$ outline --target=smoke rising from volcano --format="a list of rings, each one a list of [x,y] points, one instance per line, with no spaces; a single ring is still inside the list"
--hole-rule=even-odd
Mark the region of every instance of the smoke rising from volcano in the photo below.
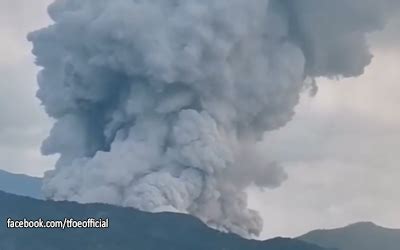
[[[371,0],[305,0],[299,1],[278,0],[57,0],[48,9],[54,24],[32,33],[27,37],[33,42],[38,65],[44,67],[38,75],[39,89],[37,95],[49,115],[57,120],[42,148],[43,154],[60,154],[55,171],[46,172],[44,190],[47,197],[57,200],[71,200],[81,202],[100,202],[133,207],[148,211],[175,211],[193,214],[212,226],[246,236],[260,233],[263,225],[258,213],[247,208],[246,188],[251,185],[270,188],[279,186],[287,177],[282,168],[254,145],[264,133],[284,126],[292,117],[306,80],[321,76],[330,77],[347,77],[360,75],[372,59],[366,40],[366,34],[382,27],[391,3]]]

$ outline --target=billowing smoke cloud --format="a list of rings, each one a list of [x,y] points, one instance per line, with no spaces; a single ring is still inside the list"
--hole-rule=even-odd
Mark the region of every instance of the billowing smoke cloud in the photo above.
[[[277,129],[287,123],[292,117],[301,92],[314,77],[347,77],[360,75],[372,59],[365,37],[367,33],[383,26],[388,2],[367,0],[274,0],[57,0],[49,8],[49,13],[55,24],[30,34],[38,64],[43,67],[38,76],[40,89],[37,94],[48,114],[57,120],[50,135],[43,143],[43,154],[60,154],[56,169],[46,174],[44,190],[47,197],[57,200],[71,200],[81,202],[101,202],[133,207],[148,211],[175,211],[193,214],[212,226],[247,236],[260,233],[263,225],[258,213],[247,208],[246,187],[253,185],[271,188],[279,186],[286,178],[285,172],[254,145],[264,132]]]

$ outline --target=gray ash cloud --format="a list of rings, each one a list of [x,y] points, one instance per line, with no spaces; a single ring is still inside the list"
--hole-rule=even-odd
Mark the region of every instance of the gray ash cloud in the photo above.
[[[366,39],[366,33],[382,28],[393,3],[388,1],[358,0],[304,0],[300,1],[278,0],[95,0],[56,0],[48,9],[54,24],[29,34],[28,39],[33,43],[38,65],[43,67],[38,76],[39,89],[37,94],[48,114],[57,121],[42,147],[43,154],[60,154],[55,170],[46,172],[44,190],[47,197],[56,200],[71,200],[81,202],[100,202],[133,207],[148,211],[175,211],[192,214],[213,227],[247,236],[259,234],[263,226],[262,220],[257,212],[247,208],[246,188],[251,185],[270,188],[279,186],[287,177],[283,169],[255,146],[265,132],[278,129],[291,120],[307,79],[318,77],[348,77],[360,75],[372,59]]]

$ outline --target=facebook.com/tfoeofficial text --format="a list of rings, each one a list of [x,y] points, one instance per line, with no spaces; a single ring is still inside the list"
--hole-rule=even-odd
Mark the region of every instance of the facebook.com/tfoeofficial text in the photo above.
[[[42,219],[32,220],[25,219],[15,220],[11,218],[6,219],[7,228],[12,229],[71,229],[79,229],[83,228],[92,229],[105,229],[109,228],[109,218],[103,219],[98,219],[90,218],[83,220],[78,220],[70,218],[65,218],[62,220],[46,220]]]

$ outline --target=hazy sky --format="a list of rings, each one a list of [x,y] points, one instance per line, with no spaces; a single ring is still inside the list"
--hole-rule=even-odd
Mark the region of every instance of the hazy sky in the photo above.
[[[284,128],[272,133],[266,134],[261,146],[271,157],[281,162],[289,174],[289,180],[280,188],[273,190],[250,190],[250,204],[261,212],[265,220],[264,237],[279,235],[295,236],[314,228],[341,226],[359,220],[371,220],[379,224],[390,227],[400,227],[400,202],[399,189],[400,169],[398,165],[400,161],[400,118],[397,111],[400,106],[400,49],[397,44],[400,38],[400,33],[397,29],[399,21],[395,19],[385,31],[372,36],[370,40],[375,58],[362,77],[340,80],[317,79],[320,89],[316,97],[312,98],[305,95],[298,107],[295,119]],[[51,0],[1,0],[0,5],[0,72],[2,76],[0,83],[0,168],[8,171],[41,176],[46,169],[51,169],[55,161],[55,157],[42,157],[39,150],[41,142],[47,135],[52,122],[45,114],[35,96],[36,86],[35,76],[37,69],[30,54],[31,46],[26,40],[26,33],[49,23],[45,8]]]
[[[50,1],[46,0],[30,1],[32,0],[2,0],[0,3],[0,37],[1,41],[0,46],[0,72],[2,76],[0,83],[0,109],[2,115],[0,119],[0,168],[14,172],[22,172],[34,175],[41,175],[45,169],[49,169],[53,164],[53,160],[46,158],[40,156],[39,148],[41,140],[45,137],[50,128],[51,122],[43,111],[38,100],[35,97],[36,87],[36,73],[37,69],[33,63],[34,59],[30,52],[31,46],[26,38],[26,33],[49,22],[46,13],[46,7]]]

